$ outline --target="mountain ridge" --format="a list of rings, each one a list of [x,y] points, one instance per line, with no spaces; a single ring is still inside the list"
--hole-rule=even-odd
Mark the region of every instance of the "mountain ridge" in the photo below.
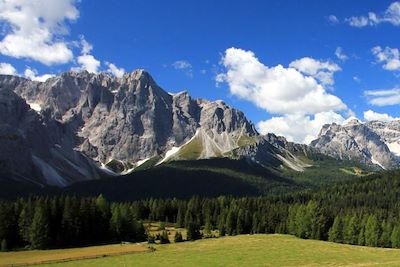
[[[37,124],[45,130],[48,142],[46,150],[51,151],[51,158],[57,158],[57,162],[47,163],[50,159],[38,157],[32,151],[28,151],[37,173],[39,183],[61,186],[88,179],[99,179],[104,176],[115,176],[128,173],[143,165],[153,166],[173,160],[194,160],[218,157],[229,157],[235,159],[245,159],[256,162],[266,167],[286,165],[300,172],[307,166],[282,145],[270,144],[268,139],[259,134],[254,126],[241,111],[226,105],[222,100],[212,101],[201,99],[194,99],[185,91],[174,94],[168,93],[158,86],[148,72],[140,69],[119,78],[104,73],[92,74],[85,72],[66,72],[42,82],[31,81],[17,76],[0,75],[0,91],[14,93],[38,119]],[[62,177],[67,171],[62,169],[68,166],[76,173]],[[6,121],[0,121],[1,126]],[[85,166],[80,166],[83,161]]]

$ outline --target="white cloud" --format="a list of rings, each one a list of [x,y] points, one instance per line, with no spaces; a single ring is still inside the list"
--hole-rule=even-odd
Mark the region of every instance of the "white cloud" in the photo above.
[[[281,65],[270,67],[264,65],[257,59],[253,52],[235,48],[231,48],[226,50],[221,62],[226,69],[226,73],[221,73],[216,76],[216,83],[228,82],[230,93],[242,99],[249,101],[268,112],[281,115],[259,123],[258,126],[261,132],[273,132],[287,137],[292,141],[307,143],[312,139],[316,137],[322,125],[327,123],[344,121],[344,117],[336,112],[340,111],[349,111],[346,105],[337,97],[327,92],[323,84],[311,76],[317,76],[326,83],[326,78],[322,79],[318,73],[322,71],[332,73],[340,69],[336,64],[318,61],[310,58],[306,58],[290,63],[303,71],[291,67],[286,68]]]
[[[337,24],[339,23],[339,19],[334,15],[329,15],[328,17],[328,21],[332,24]]]
[[[337,47],[335,51],[335,54],[338,59],[342,61],[346,61],[348,58],[348,56],[347,55],[343,53],[343,51],[342,47]]]
[[[341,124],[346,120],[341,115],[331,111],[314,114],[314,118],[309,116],[294,114],[296,115],[289,115],[278,117],[274,117],[268,120],[259,122],[257,126],[260,133],[264,134],[272,132],[278,135],[282,135],[286,137],[289,141],[308,144],[317,137],[323,125],[326,124],[335,122],[336,123]]]
[[[5,75],[17,75],[18,73],[17,71],[11,64],[7,63],[0,63],[0,74]]]
[[[379,46],[372,48],[371,52],[375,55],[377,62],[382,63],[383,63],[383,68],[391,71],[400,70],[400,53],[398,49],[396,48],[385,47],[385,49],[383,49]]]
[[[124,68],[118,68],[115,64],[107,62],[104,63],[108,66],[107,72],[109,72],[113,74],[115,76],[119,78],[121,78],[125,72]]]
[[[350,24],[348,25],[355,27],[359,27],[359,28],[367,26],[369,23],[369,21],[367,17],[362,16],[358,17],[351,17],[345,20]]]
[[[55,76],[56,75],[50,74],[46,74],[38,76],[37,70],[29,68],[27,68],[24,72],[24,76],[29,79],[35,81],[44,82],[48,79]]]
[[[88,42],[86,40],[83,35],[82,37],[81,35],[80,39],[81,49],[81,53],[84,54],[90,54],[93,49],[93,45]]]
[[[19,58],[27,58],[35,60],[47,65],[60,64],[69,62],[73,58],[73,54],[66,42],[59,38],[68,32],[64,22],[69,21],[75,21],[79,16],[79,11],[75,8],[76,0],[53,0],[49,1],[45,0],[4,0],[0,2],[0,20],[4,22],[8,25],[10,30],[6,33],[4,38],[0,43],[0,53],[4,55]]]
[[[172,63],[172,65],[173,67],[178,70],[182,70],[187,76],[192,77],[193,77],[193,72],[191,63],[185,60],[179,60]]]
[[[334,83],[333,74],[341,69],[337,64],[326,61],[320,61],[309,57],[305,57],[298,60],[296,60],[290,63],[289,66],[298,70],[304,74],[311,76],[318,80],[321,84],[326,85],[333,85]]]
[[[332,110],[343,110],[347,108],[345,104],[337,97],[326,92],[325,88],[312,77],[303,74],[299,71],[293,68],[286,68],[281,65],[270,67],[264,65],[256,58],[253,52],[235,48],[230,48],[225,51],[225,54],[222,59],[222,63],[228,72],[217,75],[216,80],[220,82],[224,81],[228,83],[230,91],[233,95],[251,102],[269,112],[281,114],[294,114],[298,113],[307,114],[312,114]]]
[[[79,56],[77,57],[77,61],[80,65],[80,67],[78,68],[72,68],[77,71],[86,70],[91,73],[98,73],[100,65],[101,65],[100,61],[96,59],[93,55],[84,54],[84,55]]]
[[[389,122],[395,120],[399,120],[400,118],[393,117],[386,113],[378,113],[371,110],[369,110],[364,112],[364,119],[368,121],[376,121],[374,120]]]
[[[395,26],[400,26],[400,2],[396,0],[396,2],[391,3],[387,9],[381,14],[377,14],[373,12],[369,12],[368,15],[360,16],[354,16],[346,19],[350,26],[357,27],[361,28],[361,27],[377,25],[381,23],[389,23]]]
[[[72,70],[76,71],[80,71],[85,70],[91,73],[98,73],[100,68],[101,62],[94,57],[94,56],[90,54],[93,48],[91,44],[87,42],[83,36],[81,36],[80,44],[81,46],[81,55],[76,58],[77,63],[81,66],[77,67],[73,67]]]
[[[378,106],[386,106],[400,104],[400,88],[392,88],[394,89],[374,90],[368,90],[364,92],[364,95],[369,99],[368,102],[373,105]]]

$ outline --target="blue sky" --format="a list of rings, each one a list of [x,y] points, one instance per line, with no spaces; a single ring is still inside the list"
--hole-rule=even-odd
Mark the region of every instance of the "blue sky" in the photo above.
[[[33,0],[0,1],[1,38],[0,49],[0,72],[20,75],[43,80],[46,73],[52,75],[72,69],[86,69],[97,72],[111,70],[109,63],[128,72],[138,68],[144,68],[150,72],[160,86],[171,93],[187,89],[192,96],[214,100],[221,99],[244,112],[250,120],[257,124],[261,132],[273,132],[287,136],[291,140],[307,143],[315,137],[323,123],[334,122],[341,123],[350,116],[355,116],[361,120],[372,119],[392,120],[400,116],[398,106],[400,102],[400,64],[399,60],[400,36],[400,2],[390,1],[316,1],[294,1],[157,1]],[[282,64],[283,70],[275,67]]]

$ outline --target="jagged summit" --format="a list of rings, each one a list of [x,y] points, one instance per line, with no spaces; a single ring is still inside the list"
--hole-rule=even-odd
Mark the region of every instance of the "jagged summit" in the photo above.
[[[400,146],[400,122],[382,122],[376,121],[364,123],[356,119],[352,119],[341,125],[335,123],[324,125],[319,134],[318,138],[309,144],[318,149],[323,153],[334,157],[340,159],[357,160],[369,165],[374,165],[380,168],[387,169],[397,168],[399,164]]]
[[[38,118],[38,123],[49,136],[44,139],[52,140],[43,151],[53,151],[55,147],[62,150],[56,153],[64,155],[57,163],[49,161],[48,157],[40,157],[30,151],[32,168],[38,169],[38,181],[61,185],[98,176],[101,170],[89,175],[83,166],[76,165],[73,169],[77,170],[79,175],[73,174],[64,179],[58,164],[64,164],[67,160],[73,164],[78,164],[69,157],[76,159],[83,157],[92,160],[93,164],[103,168],[109,167],[119,173],[125,173],[148,161],[159,163],[177,159],[197,159],[215,157],[231,156],[231,151],[244,146],[255,143],[258,134],[253,124],[249,122],[242,112],[227,105],[222,101],[212,101],[191,98],[187,91],[171,95],[158,86],[149,73],[144,70],[139,69],[118,78],[106,73],[93,74],[86,71],[78,72],[74,71],[66,72],[42,82],[36,82],[13,76],[0,75],[0,89],[13,94]],[[7,122],[3,119],[0,123],[1,126]],[[108,174],[114,174],[107,169]],[[92,165],[91,170],[95,170]]]

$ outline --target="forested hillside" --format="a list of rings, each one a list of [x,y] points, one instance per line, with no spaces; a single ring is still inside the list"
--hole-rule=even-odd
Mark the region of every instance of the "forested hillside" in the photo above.
[[[317,239],[352,244],[388,247],[400,247],[400,204],[398,200],[400,196],[400,172],[392,171],[362,178],[358,180],[334,185],[323,189],[302,191],[297,193],[276,195],[269,197],[245,197],[239,198],[223,196],[216,198],[193,197],[189,200],[167,199],[147,199],[122,203],[109,203],[101,196],[94,198],[62,197],[47,198],[41,197],[33,197],[12,202],[2,201],[0,205],[0,238],[5,247],[12,248],[28,245],[39,248],[83,245],[124,240],[133,241],[145,239],[142,221],[161,221],[175,223],[177,227],[186,227],[192,239],[199,238],[200,229],[203,236],[211,235],[211,230],[218,230],[220,236],[253,233],[290,233],[302,238]]]

